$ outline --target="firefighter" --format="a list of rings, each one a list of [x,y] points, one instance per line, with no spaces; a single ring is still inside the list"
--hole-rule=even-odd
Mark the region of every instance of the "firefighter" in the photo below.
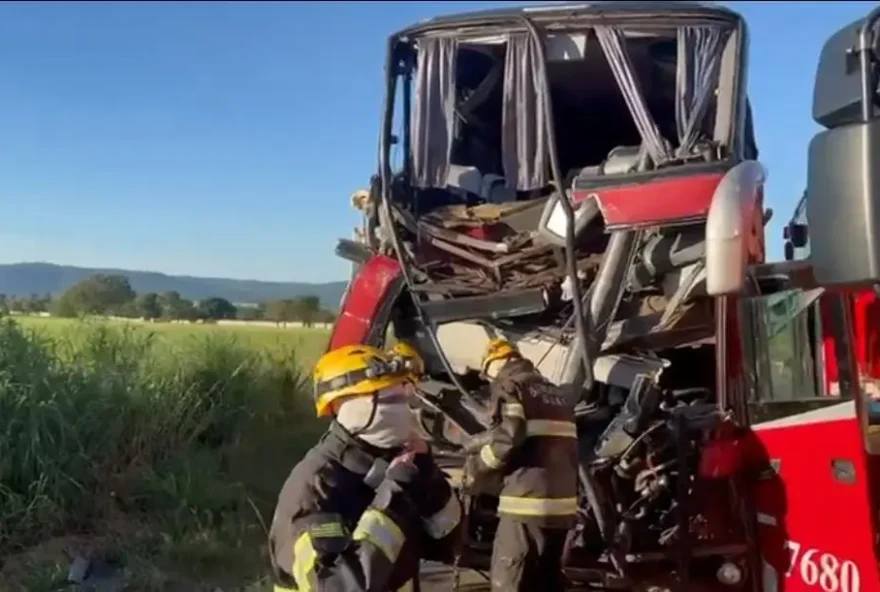
[[[561,562],[567,532],[574,524],[577,511],[577,438],[572,403],[563,390],[544,379],[530,362],[510,343],[502,339],[494,339],[488,346],[482,362],[482,372],[488,378],[495,408],[492,427],[469,443],[465,470],[466,486],[472,491],[479,488],[479,484],[499,477],[502,482],[498,508],[499,524],[494,541],[491,565],[491,589],[496,592],[533,590],[560,591],[566,587]]]
[[[413,432],[408,446],[415,454],[414,459],[419,477],[424,484],[424,488],[433,499],[427,503],[430,514],[442,506],[452,519],[447,526],[437,528],[431,520],[424,522],[419,545],[421,558],[446,563],[454,561],[460,540],[458,528],[462,520],[462,511],[461,502],[448,483],[447,477],[436,464],[426,443]],[[411,394],[419,381],[425,374],[424,361],[412,345],[404,341],[398,341],[387,353],[407,373],[410,379],[403,387]],[[448,529],[454,523],[453,530]]]
[[[322,592],[383,592],[418,589],[419,544],[426,540],[451,549],[456,540],[461,514],[460,503],[428,453],[426,444],[414,438],[407,388],[423,367],[417,353],[402,346],[387,353],[371,346],[355,345],[331,350],[318,361],[313,374],[316,415],[334,418],[323,437],[292,470],[280,493],[269,535],[270,556],[277,592],[292,590]]]

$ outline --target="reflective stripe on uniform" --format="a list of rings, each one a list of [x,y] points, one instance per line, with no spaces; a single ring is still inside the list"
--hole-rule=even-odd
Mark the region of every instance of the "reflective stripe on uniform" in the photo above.
[[[572,438],[577,438],[577,431],[575,422],[551,420],[527,420],[527,436],[550,436]]]
[[[341,523],[337,522],[328,522],[312,526],[307,530],[312,538],[328,538],[345,537],[346,535]]]
[[[309,575],[313,570],[316,562],[317,554],[313,546],[309,532],[305,532],[295,541],[293,552],[294,554],[292,567],[294,579],[300,592],[308,592],[311,588]]]
[[[413,580],[408,580],[403,586],[399,588],[396,592],[414,592],[415,589]]]
[[[431,516],[423,520],[425,529],[430,537],[437,540],[441,539],[453,531],[460,521],[461,517],[461,507],[457,497],[454,494],[450,494],[449,499],[445,506],[438,512]]]
[[[306,592],[311,589],[310,574],[314,568],[317,557],[317,553],[314,547],[313,539],[340,538],[347,536],[341,522],[325,522],[311,525],[296,541],[293,548],[293,562],[292,569],[294,578],[300,592]],[[286,590],[282,586],[280,590]]]
[[[525,418],[525,411],[523,405],[519,403],[506,403],[502,405],[501,411],[502,415],[507,416]]]
[[[291,588],[287,588],[276,584],[273,588],[273,592],[300,592],[296,590]]]
[[[379,548],[391,563],[395,562],[405,541],[404,533],[393,521],[380,511],[373,509],[368,509],[363,514],[352,536],[355,541],[367,541]]]
[[[498,512],[523,516],[565,516],[577,514],[577,498],[531,498],[523,497],[501,496],[499,499]]]
[[[501,460],[496,457],[489,444],[486,444],[481,448],[480,453],[480,457],[483,462],[491,469],[496,469],[500,468],[503,464]]]

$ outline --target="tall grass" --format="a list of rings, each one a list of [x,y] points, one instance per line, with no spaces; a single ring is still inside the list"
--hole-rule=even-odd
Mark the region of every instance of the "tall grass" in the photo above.
[[[172,342],[140,328],[85,323],[74,333],[58,334],[30,331],[7,319],[0,321],[0,558],[23,550],[54,536],[110,530],[117,521],[136,524],[147,553],[193,567],[212,562],[224,564],[228,548],[260,541],[260,527],[288,470],[324,427],[315,420],[295,350],[279,347],[262,349],[240,343],[233,335],[210,333]]]

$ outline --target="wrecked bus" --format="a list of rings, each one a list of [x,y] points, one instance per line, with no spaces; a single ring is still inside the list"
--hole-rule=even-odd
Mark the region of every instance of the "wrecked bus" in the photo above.
[[[603,2],[505,9],[428,19],[389,37],[378,172],[352,200],[364,217],[354,239],[340,241],[336,252],[353,263],[353,272],[329,346],[383,342],[389,335],[410,342],[424,354],[428,375],[413,406],[419,425],[455,484],[468,438],[491,425],[493,408],[478,364],[486,343],[498,335],[513,341],[550,381],[567,385],[578,416],[580,515],[566,548],[566,574],[573,583],[609,589],[777,589],[784,579],[792,590],[818,585],[818,557],[836,561],[837,589],[853,591],[877,574],[871,546],[846,556],[847,541],[860,541],[872,531],[861,489],[840,489],[866,467],[853,438],[861,438],[859,387],[852,379],[852,321],[844,291],[825,292],[813,273],[813,258],[774,263],[765,262],[764,227],[771,213],[763,207],[766,172],[759,162],[747,92],[748,35],[745,21],[731,9],[688,2]],[[840,371],[838,394],[818,400],[774,401],[768,321],[781,302],[813,303],[821,292],[829,311],[830,354]],[[863,519],[853,537],[832,541],[820,537],[803,501],[790,504],[787,524],[779,506],[791,487],[818,487]],[[460,566],[486,569],[491,555],[497,496],[488,490],[468,498],[469,522]],[[842,264],[844,253],[826,240],[818,247],[826,285],[879,280],[879,270]],[[811,463],[798,460],[803,448],[833,432],[839,436]],[[806,208],[821,212],[831,198],[815,189]],[[811,217],[811,234],[823,238],[830,216]],[[842,232],[857,237],[866,229],[834,217]],[[823,63],[844,64],[832,47]]]

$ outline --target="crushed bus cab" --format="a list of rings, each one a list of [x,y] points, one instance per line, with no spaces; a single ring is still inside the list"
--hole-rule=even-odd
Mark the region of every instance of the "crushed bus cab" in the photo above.
[[[880,448],[874,417],[874,311],[858,304],[880,281],[880,142],[873,14],[844,28],[826,43],[818,66],[813,118],[825,128],[809,146],[807,190],[787,240],[797,244],[783,263],[765,261],[765,170],[759,161],[747,90],[748,34],[745,21],[731,9],[688,2],[609,2],[493,10],[429,19],[389,37],[378,172],[351,200],[364,216],[354,239],[341,240],[336,252],[353,263],[353,273],[331,340],[331,348],[353,343],[381,344],[390,333],[420,349],[428,370],[412,408],[441,465],[456,486],[468,440],[492,424],[492,402],[479,366],[481,351],[496,336],[511,340],[551,382],[567,386],[578,419],[580,514],[566,546],[565,573],[573,586],[625,590],[880,591],[877,550],[880,515]],[[467,497],[469,521],[459,566],[487,569],[496,525],[497,491]]]

